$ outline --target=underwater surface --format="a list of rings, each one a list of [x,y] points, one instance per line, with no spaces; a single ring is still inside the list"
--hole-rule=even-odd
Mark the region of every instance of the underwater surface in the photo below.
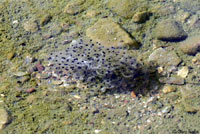
[[[30,134],[34,133],[63,134],[200,134],[199,122],[200,112],[200,0],[194,0],[82,0],[0,0],[0,134]]]

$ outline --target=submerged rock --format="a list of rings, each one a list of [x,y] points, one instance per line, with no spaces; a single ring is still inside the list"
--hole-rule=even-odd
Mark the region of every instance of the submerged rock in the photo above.
[[[114,22],[110,19],[106,18],[107,19],[101,19],[92,26],[86,30],[86,35],[90,38],[96,42],[98,42],[105,46],[109,47],[114,46],[114,47],[119,46],[124,46],[128,45],[136,47],[138,47],[138,43],[133,39],[130,37],[128,33],[121,28],[118,24]]]
[[[167,77],[161,78],[160,77],[159,82],[169,84],[179,85],[183,85],[185,82],[183,78],[177,76],[173,76],[168,78]]]
[[[150,55],[148,60],[149,62],[153,62],[161,66],[177,66],[181,61],[181,60],[177,55],[176,53],[172,51],[168,52],[168,51],[162,48],[159,48],[157,49]]]
[[[188,112],[195,112],[200,111],[200,91],[199,86],[193,85],[190,86],[189,85],[185,86],[185,87],[181,89],[182,101],[183,105],[185,106],[185,110]]]
[[[73,40],[69,47],[62,51],[51,53],[48,59],[50,64],[48,69],[47,67],[47,71],[51,72],[56,79],[64,82],[64,85],[74,84],[83,85],[79,83],[84,83],[88,87],[92,89],[99,89],[104,92],[107,89],[117,89],[121,88],[125,89],[130,88],[135,86],[134,80],[136,76],[139,72],[139,65],[134,57],[132,57],[127,48],[123,47],[105,47],[99,43],[93,43],[92,40],[82,39],[77,40]],[[85,86],[81,86],[82,89]]]
[[[139,5],[140,4],[142,3],[136,0],[109,0],[107,4],[108,8],[109,8],[116,13],[121,16],[127,18],[131,18],[134,14],[136,9]]]
[[[155,29],[155,37],[160,40],[167,41],[175,41],[185,39],[187,36],[186,32],[183,29],[179,23],[173,20],[169,19],[162,21],[158,23]]]
[[[86,0],[71,0],[66,6],[64,10],[64,13],[67,13],[73,15],[81,12],[85,9],[80,5],[83,5],[85,1]]]
[[[200,35],[196,35],[198,36],[194,36],[189,38],[183,42],[181,43],[180,48],[184,53],[190,55],[195,55],[199,50],[200,52]]]

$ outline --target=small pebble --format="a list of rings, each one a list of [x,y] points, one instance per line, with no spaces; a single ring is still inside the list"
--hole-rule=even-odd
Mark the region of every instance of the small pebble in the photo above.
[[[164,71],[163,67],[158,67],[157,70],[159,74],[163,72]]]
[[[101,130],[95,130],[95,134],[97,134],[101,132]]]
[[[72,0],[69,2],[68,3],[65,7],[64,9],[64,13],[71,14],[69,15],[74,15],[79,13],[83,11],[84,9],[82,5],[87,1],[84,0]]]
[[[136,98],[137,97],[134,91],[131,92],[131,97],[134,98]]]
[[[36,59],[35,58],[30,56],[29,54],[27,57],[26,55],[25,61],[27,64],[30,63],[34,62]]]
[[[7,58],[8,60],[12,60],[14,58],[15,54],[14,52],[11,52],[7,54]]]
[[[187,66],[182,67],[180,70],[179,69],[177,75],[181,77],[182,78],[186,78],[188,74],[189,70]]]
[[[41,79],[46,79],[50,77],[50,74],[46,73],[37,73],[36,76],[36,78]]]
[[[24,30],[30,32],[35,32],[39,30],[37,29],[39,29],[37,24],[35,20],[29,20],[27,21],[23,24],[23,26]]]
[[[162,113],[169,113],[171,109],[171,107],[167,107],[169,106],[166,107],[162,109]]]
[[[74,95],[74,98],[78,99],[82,98],[80,96],[76,95]]]
[[[36,89],[34,88],[30,88],[26,90],[27,93],[31,93],[36,91]]]
[[[26,72],[17,72],[13,74],[15,75],[13,76],[18,76],[19,77],[24,76],[29,74]]]
[[[46,68],[41,64],[39,63],[35,65],[35,66],[39,72],[41,72]]]
[[[100,13],[94,10],[89,10],[88,12],[87,10],[86,16],[90,18],[91,18],[96,16]]]
[[[136,23],[144,23],[149,17],[149,13],[145,11],[141,12],[138,12],[133,16],[132,21]]]
[[[165,85],[162,90],[162,92],[166,94],[167,93],[173,92],[175,89],[170,85]]]
[[[53,80],[52,83],[54,85],[62,85],[63,83],[63,81],[57,80]]]
[[[40,20],[40,25],[43,26],[50,22],[52,18],[52,16],[50,15],[44,15]]]

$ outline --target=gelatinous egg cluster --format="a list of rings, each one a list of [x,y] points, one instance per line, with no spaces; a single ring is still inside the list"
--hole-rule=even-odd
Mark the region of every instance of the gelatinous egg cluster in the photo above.
[[[94,43],[90,40],[86,39],[79,39],[77,40],[73,40],[71,44],[64,50],[56,52],[51,53],[48,58],[50,70],[54,73],[54,76],[58,79],[63,80],[66,84],[75,83],[82,83],[86,84],[88,88],[95,88],[104,91],[108,89],[123,88],[128,88],[134,86],[134,80],[138,72],[138,64],[133,56],[130,55],[126,47],[105,47],[98,42]]]

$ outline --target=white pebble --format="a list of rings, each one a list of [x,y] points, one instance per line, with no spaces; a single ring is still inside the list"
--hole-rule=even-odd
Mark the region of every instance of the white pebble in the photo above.
[[[94,132],[97,134],[101,132],[101,130],[95,130]]]

